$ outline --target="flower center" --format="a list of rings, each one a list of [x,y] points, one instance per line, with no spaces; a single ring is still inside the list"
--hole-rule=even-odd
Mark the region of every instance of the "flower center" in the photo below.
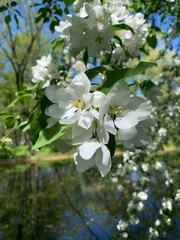
[[[113,116],[115,116],[121,113],[122,113],[123,109],[123,107],[121,106],[112,106],[114,107],[110,106],[109,111],[108,113]]]
[[[97,37],[96,35],[95,42],[96,42],[100,44],[103,42],[103,36],[102,35],[98,35]]]
[[[81,100],[76,100],[72,103],[72,107],[77,108],[83,109],[85,105],[83,101]]]

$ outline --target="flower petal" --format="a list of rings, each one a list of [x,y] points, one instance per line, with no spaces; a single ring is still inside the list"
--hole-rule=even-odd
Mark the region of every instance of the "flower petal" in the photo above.
[[[88,130],[84,130],[86,129],[80,127],[76,124],[75,123],[72,127],[70,134],[68,135],[67,138],[70,139],[72,145],[82,144],[87,141],[92,137],[92,130],[90,127]],[[65,137],[67,137],[65,136],[63,136]],[[69,136],[69,138],[68,137]]]
[[[118,115],[115,120],[115,124],[117,128],[122,129],[126,129],[131,128],[137,125],[139,121],[138,116],[136,113],[137,112],[131,111],[127,111],[127,113],[122,116],[122,114]]]
[[[106,114],[104,118],[104,126],[107,131],[114,135],[116,135],[117,131],[114,125],[114,123],[111,117],[107,114]]]
[[[105,144],[108,144],[109,140],[109,134],[107,130],[105,129],[104,124],[102,125],[98,124],[97,129],[97,134],[100,141]]]
[[[72,149],[72,145],[68,144],[65,140],[62,139],[58,139],[56,140],[52,143],[57,149],[59,151],[63,153],[70,151]]]
[[[74,99],[82,99],[83,94],[89,93],[91,86],[90,80],[88,78],[84,73],[78,73],[80,74],[76,75],[70,84],[66,89],[71,95]]]
[[[70,124],[74,123],[79,119],[80,115],[80,110],[74,111],[74,109],[69,109],[71,110],[67,111],[64,113],[59,121],[59,123],[64,124]]]
[[[86,110],[92,105],[94,97],[92,93],[85,93],[87,94],[83,94],[82,99],[85,104],[85,106],[84,110]]]
[[[78,125],[83,128],[86,129],[90,128],[90,126],[91,126],[94,119],[94,117],[92,113],[90,112],[86,112],[88,111],[84,112],[80,115],[80,117],[78,121]]]
[[[77,171],[80,172],[84,172],[89,169],[95,165],[94,158],[88,160],[88,161],[81,158],[81,157],[78,153],[78,152],[77,150],[74,154],[74,159],[76,166]]]
[[[59,103],[59,101],[61,97],[62,96],[66,93],[65,89],[59,86],[55,85],[50,85],[52,86],[48,86],[45,90],[45,93],[47,97],[51,102],[55,103]]]
[[[113,106],[123,106],[127,105],[130,100],[130,95],[129,88],[126,82],[125,81],[121,81],[117,83],[116,83],[109,93],[107,95],[108,98],[111,98],[111,102],[110,105]]]
[[[120,140],[124,140],[126,141],[131,139],[135,137],[136,134],[137,136],[137,131],[136,127],[131,127],[133,128],[125,129],[119,129],[118,132],[118,139]]]
[[[50,105],[47,109],[46,107],[45,114],[54,118],[59,119],[63,116],[64,112],[64,110],[60,109],[60,108],[58,104],[54,104]]]
[[[88,159],[92,158],[92,157],[98,148],[100,148],[101,145],[100,144],[96,139],[92,139],[88,141],[83,144],[79,147],[79,153],[81,157],[82,158],[86,160],[88,160]]]
[[[93,106],[97,108],[99,108],[103,102],[103,101],[105,97],[105,96],[102,92],[98,91],[96,91],[93,93],[94,97]]]
[[[95,162],[98,169],[102,176],[102,177],[106,176],[109,171],[110,171],[111,165],[111,158],[110,153],[107,147],[103,144],[101,144],[101,149],[98,149],[98,150],[95,155]]]

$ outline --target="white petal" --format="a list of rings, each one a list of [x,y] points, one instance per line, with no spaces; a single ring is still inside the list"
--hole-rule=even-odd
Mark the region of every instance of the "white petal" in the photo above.
[[[89,140],[92,136],[92,129],[90,128],[87,130],[85,130],[85,129],[78,126],[79,125],[74,124],[72,128],[72,133],[71,140],[72,138],[71,144],[74,145],[81,144]]]
[[[127,112],[124,116],[121,117],[121,115],[117,116],[115,120],[115,124],[117,128],[122,129],[126,129],[131,128],[137,125],[139,121],[137,114],[133,111],[131,111]]]
[[[97,110],[93,109],[92,109],[89,111],[93,114],[94,118],[97,118],[95,119],[99,120],[99,112]]]
[[[138,125],[139,126],[144,128],[149,127],[153,127],[155,125],[155,121],[153,119],[149,118],[147,119],[146,119],[142,121],[139,122]]]
[[[72,111],[71,114],[69,110],[69,115],[67,115],[67,111],[62,117],[64,117],[59,120],[59,123],[64,124],[71,124],[75,123],[79,118],[80,116],[80,112],[78,109],[75,113],[75,111]]]
[[[90,80],[87,77],[84,73],[78,73],[80,74],[76,75],[70,84],[66,89],[71,95],[74,99],[82,99],[83,94],[89,93],[91,86]]]
[[[136,149],[134,145],[131,141],[122,141],[123,147],[127,150],[133,152],[135,152]]]
[[[117,83],[116,83],[109,93],[107,95],[108,98],[111,98],[111,106],[115,105],[118,106],[123,106],[127,105],[130,100],[130,95],[129,88],[126,82],[125,81],[121,81]]]
[[[48,128],[49,128],[56,124],[58,121],[58,119],[50,118],[47,119],[47,124],[49,124],[45,127]]]
[[[101,145],[100,144],[96,139],[92,139],[88,141],[83,144],[79,147],[79,153],[81,157],[82,158],[86,160],[88,160],[88,159],[92,158],[92,157],[98,148],[100,148]]]
[[[111,165],[111,160],[110,153],[106,146],[104,144],[103,147],[101,145],[101,149],[98,149],[95,155],[95,162],[98,169],[102,176],[102,177],[106,176],[109,171],[110,171]]]
[[[72,148],[72,146],[62,139],[58,139],[51,144],[54,145],[58,150],[59,151],[63,153],[70,151]]]
[[[48,108],[47,107],[45,111],[46,115],[50,116],[54,118],[59,119],[63,116],[64,112],[64,110],[60,109],[58,104],[54,104],[50,105]]]
[[[74,159],[76,166],[77,171],[80,172],[84,172],[95,165],[94,158],[88,160],[88,161],[81,158],[79,154],[78,155],[78,151],[77,150],[74,154]]]
[[[98,123],[97,130],[97,134],[100,141],[105,144],[108,144],[109,140],[109,134],[107,130],[105,129],[104,125],[99,125]]]
[[[92,94],[94,95],[94,99],[93,106],[99,108],[103,102],[105,97],[105,96],[102,92],[98,91],[96,91]]]
[[[124,140],[126,141],[131,139],[135,137],[136,134],[137,136],[137,129],[134,127],[127,129],[119,129],[118,132],[118,139],[120,140]]]
[[[133,142],[135,145],[135,146],[140,147],[140,148],[145,146],[150,142],[150,138],[143,129],[144,128],[141,128],[137,127],[137,135],[134,137]]]
[[[55,103],[59,103],[60,97],[62,93],[63,90],[64,92],[64,88],[61,87],[56,85],[52,85],[50,86],[45,89],[45,93],[47,97],[51,102]]]
[[[90,112],[86,112],[88,111],[84,112],[80,115],[80,117],[78,121],[78,125],[83,128],[86,129],[87,129],[91,126],[94,119],[94,117],[92,113]]]
[[[99,118],[100,124],[103,124],[103,118],[104,116],[109,110],[110,103],[111,99],[110,98],[106,98],[106,96],[100,108],[99,109]]]
[[[127,106],[128,109],[135,110],[143,103],[145,102],[143,98],[139,97],[131,97],[129,102]]]
[[[92,93],[85,93],[87,94],[83,94],[82,99],[85,104],[85,106],[84,110],[86,110],[92,105],[94,97]]]
[[[108,165],[109,162],[111,158],[110,152],[108,148],[102,143],[101,144],[101,148],[103,155],[102,161],[103,165]]]
[[[104,126],[107,131],[114,135],[116,135],[117,131],[114,125],[114,123],[111,117],[107,114],[106,114],[104,118]]]

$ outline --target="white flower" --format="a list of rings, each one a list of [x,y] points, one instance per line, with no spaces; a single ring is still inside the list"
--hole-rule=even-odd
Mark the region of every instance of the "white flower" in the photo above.
[[[42,56],[42,58],[37,60],[37,65],[36,65],[32,67],[31,66],[32,74],[33,77],[32,80],[33,83],[37,83],[42,81],[43,83],[42,89],[50,85],[50,81],[51,81],[53,77],[58,77],[59,75],[57,70],[55,66],[52,62],[52,58],[51,55],[46,56]]]
[[[138,193],[137,196],[139,199],[143,200],[147,200],[148,196],[146,192],[142,191]]]
[[[168,200],[164,199],[162,204],[162,208],[165,210],[168,209],[166,210],[172,211],[172,202],[171,201],[167,199]]]
[[[180,189],[178,189],[175,196],[175,201],[179,201],[180,203]]]
[[[111,19],[109,11],[102,6],[100,1],[96,0],[93,4],[85,3],[80,15],[78,16],[74,16],[70,15],[66,16],[65,21],[61,21],[59,25],[55,29],[62,34],[65,39],[67,46],[73,55],[78,55],[82,49],[87,48],[89,56],[99,56],[101,51],[105,51],[110,52],[111,48],[109,41],[114,35],[115,30],[111,28],[110,23]]]
[[[143,163],[141,167],[143,168],[141,169],[145,172],[148,172],[149,168],[149,164],[147,163]]]
[[[79,60],[77,60],[77,62],[76,60],[72,66],[73,69],[78,72],[85,72],[86,71],[86,67],[83,61]]]
[[[165,137],[167,134],[167,129],[166,129],[162,127],[162,129],[161,127],[158,131],[159,136],[161,137]]]
[[[103,143],[99,142],[95,139],[92,139],[88,141],[83,143],[77,150],[74,154],[74,159],[76,166],[78,172],[83,172],[94,166],[96,166],[99,171],[103,177],[108,173],[111,167],[111,158],[109,150]]]
[[[55,28],[58,32],[62,33],[62,35],[66,42],[69,49],[73,55],[77,55],[85,46],[87,35],[86,33],[87,27],[86,19],[84,19],[82,18],[77,16],[67,15],[65,19],[65,22],[61,21],[57,27]]]
[[[135,146],[142,147],[148,143],[150,140],[143,129],[149,126],[152,126],[153,122],[150,117],[150,113],[148,109],[147,105],[143,99],[139,97],[130,97],[128,86],[124,81],[120,81],[122,82],[117,83],[106,96],[100,108],[99,113],[99,119],[100,125],[98,129],[97,128],[98,135],[101,141],[107,144],[109,140],[109,133],[116,135],[118,129],[118,137],[122,142],[125,148],[131,151],[135,151]]]
[[[117,225],[117,229],[120,231],[125,231],[128,226],[128,223],[124,222],[126,221],[120,220],[119,221]]]
[[[160,226],[161,223],[159,219],[158,218],[155,222],[155,226]]]
[[[109,26],[111,18],[110,17],[110,13],[100,5],[97,5],[93,7],[92,8],[91,4],[86,4],[85,7],[86,11],[88,15],[87,22],[88,27],[91,29],[93,29],[96,25],[98,29],[101,30]]]
[[[101,51],[110,52],[111,50],[111,45],[109,41],[114,35],[114,29],[110,28],[112,27],[107,27],[100,31],[96,25],[92,30],[87,30],[87,36],[88,36],[86,40],[86,46],[88,51],[88,55],[93,57],[98,56],[99,56]]]
[[[138,211],[142,211],[144,207],[144,204],[141,202],[140,201],[137,205],[137,209]]]
[[[58,119],[60,124],[72,124],[77,122],[79,126],[86,129],[90,128],[92,123],[94,119],[93,111],[88,111],[93,104],[94,96],[90,91],[91,85],[90,81],[84,73],[79,73],[81,74],[76,75],[72,81],[66,89],[58,86],[49,86],[46,90],[46,95],[51,102],[55,103],[46,109],[46,114],[53,118]]]

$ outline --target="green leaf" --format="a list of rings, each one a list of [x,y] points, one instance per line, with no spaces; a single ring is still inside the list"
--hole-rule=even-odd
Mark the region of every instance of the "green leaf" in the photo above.
[[[72,125],[61,125],[58,123],[56,123],[56,124],[49,128],[45,128],[39,133],[39,137],[36,142],[32,149],[33,150],[37,149],[53,142],[64,135],[66,132],[71,126]]]
[[[145,71],[147,69],[151,67],[156,66],[156,63],[148,62],[142,62],[144,61],[140,62],[139,63],[136,67],[132,68],[124,68],[117,70],[112,71],[108,74],[107,79],[103,87],[102,92],[106,93],[108,92],[110,87],[111,87],[117,82],[122,79],[135,76],[139,74],[143,74]]]
[[[14,18],[16,22],[17,28],[19,28],[19,21],[16,14],[14,14]]]
[[[152,36],[148,36],[147,38],[147,42],[151,48],[152,47],[154,50],[156,48],[157,44],[157,39],[153,34]]]
[[[103,72],[105,68],[102,66],[98,66],[100,67],[91,68],[93,69],[88,69],[85,73],[90,80],[95,79],[93,78],[99,74],[97,73],[102,73]]]
[[[122,46],[123,45],[121,39],[117,36],[115,35],[112,39],[111,41],[114,43],[120,44]]]
[[[9,15],[8,14],[5,18],[5,23],[8,24],[11,22],[11,16]]]
[[[154,87],[155,86],[157,86],[150,80],[144,80],[143,82],[139,84],[141,89],[141,90],[146,91]]]
[[[13,7],[17,5],[17,2],[13,1],[12,0],[11,5]]]
[[[108,144],[106,145],[108,148],[110,152],[112,158],[114,156],[116,148],[116,143],[115,136],[111,134],[108,135],[110,136]]]
[[[5,119],[5,124],[7,129],[10,129],[14,127],[12,126],[14,126],[16,122],[16,118],[13,117],[9,117]]]
[[[134,31],[129,25],[122,23],[123,24],[118,24],[110,26],[113,28],[113,29],[117,31],[118,30],[128,30],[132,32],[134,35]]]
[[[83,58],[84,63],[87,67],[88,59],[88,54],[87,47],[84,51]]]
[[[73,4],[75,0],[64,0],[65,5],[68,6],[72,5]]]
[[[10,104],[7,106],[8,109],[13,107],[19,102],[26,98],[34,98],[35,96],[35,94],[25,94],[17,96],[15,100]]]
[[[7,7],[5,6],[0,6],[0,12],[6,11],[7,9]]]
[[[38,138],[39,138],[39,134],[41,130],[45,128],[47,125],[47,121],[46,123],[47,118],[48,117],[40,112],[42,111],[37,111],[35,112],[30,116],[29,121],[30,128],[28,127],[27,127],[28,125],[26,126],[27,130],[29,128],[30,138],[30,139],[33,145],[34,144],[35,144]]]

